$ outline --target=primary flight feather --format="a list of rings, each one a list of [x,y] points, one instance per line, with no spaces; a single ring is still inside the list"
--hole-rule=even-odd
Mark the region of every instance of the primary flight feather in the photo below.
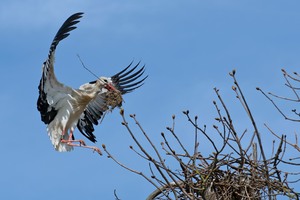
[[[39,86],[39,96],[37,102],[37,108],[41,115],[41,119],[47,126],[47,131],[53,145],[56,150],[61,152],[70,151],[76,146],[92,149],[100,154],[102,153],[97,147],[91,146],[87,146],[83,140],[75,140],[73,133],[77,126],[79,131],[92,142],[96,142],[96,138],[94,134],[94,125],[98,125],[100,119],[109,110],[122,105],[122,95],[130,92],[143,85],[143,83],[147,76],[143,77],[144,71],[144,66],[138,69],[139,63],[131,68],[132,63],[120,72],[110,77],[101,77],[94,81],[84,84],[77,89],[66,86],[57,80],[54,71],[54,58],[56,48],[60,41],[68,37],[71,31],[76,29],[76,25],[83,14],[82,12],[74,14],[67,19],[60,28],[52,41],[47,60],[43,63],[42,74]]]

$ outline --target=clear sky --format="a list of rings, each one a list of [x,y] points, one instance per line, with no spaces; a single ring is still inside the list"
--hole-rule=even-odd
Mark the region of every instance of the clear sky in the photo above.
[[[143,199],[155,189],[147,181],[121,168],[105,156],[100,157],[85,149],[77,149],[70,153],[59,153],[54,150],[46,132],[46,127],[41,121],[36,105],[42,63],[47,57],[50,44],[58,29],[69,16],[76,12],[85,12],[83,18],[69,37],[60,43],[57,49],[55,70],[59,80],[69,86],[76,88],[82,84],[94,80],[93,76],[82,67],[76,55],[79,54],[85,63],[92,71],[100,76],[110,76],[121,70],[133,60],[146,65],[146,72],[149,76],[144,86],[125,96],[124,107],[126,114],[136,113],[139,120],[158,147],[161,141],[160,134],[171,122],[172,113],[177,116],[178,132],[187,146],[191,146],[186,127],[190,127],[182,114],[183,110],[190,109],[193,115],[199,115],[200,123],[211,126],[216,115],[212,102],[215,98],[213,87],[218,87],[236,117],[238,126],[242,131],[250,125],[231,89],[232,81],[227,73],[236,68],[238,78],[260,127],[264,130],[265,145],[271,145],[270,135],[263,127],[263,123],[268,123],[277,133],[286,133],[292,140],[294,132],[299,132],[298,127],[284,120],[255,88],[256,86],[285,95],[280,68],[284,68],[290,71],[299,71],[300,61],[300,2],[295,0],[287,1],[186,0],[116,1],[75,1],[69,0],[35,1],[2,0],[0,4],[0,22],[1,26],[0,49],[0,69],[1,79],[0,108],[1,132],[0,157],[0,199],[58,200],[63,199],[114,199],[114,188],[121,199]],[[148,172],[148,164],[133,153],[127,146],[134,144],[121,123],[120,111],[116,110],[112,113],[107,115],[101,125],[96,127],[97,145],[105,144],[112,153],[122,162],[135,169]],[[74,135],[78,138],[83,138],[77,129]],[[128,119],[135,131],[134,122]],[[206,148],[204,143],[201,147]]]

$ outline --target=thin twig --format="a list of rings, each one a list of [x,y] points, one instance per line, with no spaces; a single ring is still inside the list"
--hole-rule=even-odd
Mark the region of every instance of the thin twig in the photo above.
[[[102,147],[107,154],[109,158],[110,158],[116,163],[123,168],[131,172],[141,176],[151,183],[154,186],[158,189],[160,188],[149,178],[141,172],[130,168],[120,162],[112,156],[106,148],[106,147],[103,143]],[[163,191],[160,192],[164,193]]]

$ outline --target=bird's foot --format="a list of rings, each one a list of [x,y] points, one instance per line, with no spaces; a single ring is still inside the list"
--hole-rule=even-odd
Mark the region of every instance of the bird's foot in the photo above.
[[[86,146],[86,143],[82,140],[78,140],[78,141],[81,147],[82,146]]]
[[[96,147],[93,147],[93,152],[96,152],[100,155],[102,155],[102,153],[100,149]]]

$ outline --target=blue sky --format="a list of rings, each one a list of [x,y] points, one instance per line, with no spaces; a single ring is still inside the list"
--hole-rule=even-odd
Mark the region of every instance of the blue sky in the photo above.
[[[235,68],[240,83],[244,90],[259,126],[264,132],[265,146],[271,145],[270,135],[262,125],[267,122],[277,133],[286,133],[291,140],[299,126],[283,120],[266,99],[255,90],[256,86],[282,94],[288,94],[283,85],[283,80],[280,69],[284,67],[288,71],[299,71],[300,61],[300,1],[249,1],[221,0],[211,1],[193,0],[181,1],[175,0],[129,1],[85,1],[75,2],[70,0],[62,1],[5,0],[0,2],[0,19],[1,29],[0,46],[1,102],[0,106],[1,138],[0,190],[2,199],[58,199],[114,199],[114,188],[121,199],[144,199],[154,189],[147,181],[121,168],[105,156],[101,157],[85,149],[77,149],[70,153],[59,153],[54,150],[47,135],[45,126],[41,121],[36,105],[42,63],[47,57],[49,46],[58,29],[67,17],[76,12],[85,12],[83,18],[71,35],[57,47],[55,69],[58,79],[67,85],[77,88],[82,84],[94,80],[93,76],[82,67],[75,54],[79,54],[89,68],[101,77],[115,74],[129,64],[132,60],[146,64],[146,73],[150,76],[143,87],[124,97],[125,101],[124,107],[126,114],[136,113],[139,120],[147,132],[158,146],[161,140],[160,133],[171,124],[172,113],[177,116],[178,135],[182,137],[186,145],[192,147],[187,132],[194,133],[182,114],[183,110],[190,109],[193,115],[199,115],[202,124],[207,124],[210,128],[216,115],[212,102],[216,97],[212,89],[217,86],[233,112],[240,130],[251,127],[231,89],[232,81],[227,73]],[[121,124],[121,118],[117,110],[106,116],[102,124],[96,128],[97,146],[103,144],[122,162],[135,169],[148,172],[148,164],[135,155],[127,146],[134,144],[125,129]],[[132,121],[128,119],[136,134],[140,134]],[[76,131],[74,135],[81,139],[80,133]],[[204,142],[202,148],[207,149]]]

